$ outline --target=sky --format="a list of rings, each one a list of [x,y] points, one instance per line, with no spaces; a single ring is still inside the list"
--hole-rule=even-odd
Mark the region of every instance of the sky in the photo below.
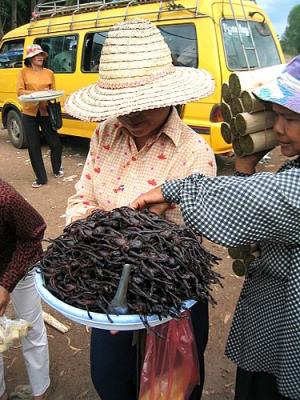
[[[264,9],[271,20],[273,24],[278,35],[280,36],[284,33],[285,27],[286,29],[288,15],[292,8],[296,5],[300,5],[300,0],[256,0],[259,6],[260,6]]]

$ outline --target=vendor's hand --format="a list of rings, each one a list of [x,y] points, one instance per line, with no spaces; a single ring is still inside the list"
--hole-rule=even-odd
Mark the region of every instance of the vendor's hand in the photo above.
[[[131,207],[135,209],[142,210],[146,208],[152,209],[153,211],[154,207],[158,207],[157,210],[166,210],[166,201],[163,196],[162,193],[161,186],[156,187],[158,188],[153,189],[148,192],[141,195],[130,204],[130,208]]]
[[[89,216],[96,210],[98,209],[96,208],[92,208],[94,209],[90,209],[86,211],[86,213],[81,215],[72,217],[71,222],[74,222],[78,220],[85,219]]]
[[[8,290],[1,286],[0,287],[0,316],[3,316],[7,307],[8,304],[10,300],[10,294]]]
[[[160,215],[164,214],[165,212],[169,207],[169,203],[165,202],[166,203],[163,203],[152,205],[149,207],[149,211],[154,213]]]
[[[256,172],[256,166],[261,159],[268,153],[268,151],[265,151],[257,153],[241,157],[236,156],[235,163],[235,167],[236,171],[241,172],[247,174],[252,174]]]

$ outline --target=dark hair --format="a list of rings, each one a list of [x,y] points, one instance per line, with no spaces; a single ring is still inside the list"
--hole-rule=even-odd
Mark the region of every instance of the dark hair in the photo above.
[[[26,58],[24,61],[24,64],[26,67],[30,67],[31,65],[31,63],[30,58]]]

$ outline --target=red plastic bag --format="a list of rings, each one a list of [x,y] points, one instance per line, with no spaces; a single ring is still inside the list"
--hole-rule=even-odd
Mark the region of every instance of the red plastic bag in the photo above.
[[[184,318],[166,323],[152,329],[162,337],[162,338],[152,332],[148,332],[146,342],[145,357],[141,374],[139,400],[188,400],[194,388],[199,382],[199,369],[197,351],[192,325],[189,312],[185,312]]]

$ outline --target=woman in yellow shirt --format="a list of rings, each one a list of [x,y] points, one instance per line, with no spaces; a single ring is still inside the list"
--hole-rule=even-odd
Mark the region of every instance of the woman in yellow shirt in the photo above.
[[[28,146],[28,150],[32,166],[37,179],[32,183],[32,188],[38,188],[47,183],[47,176],[42,156],[40,136],[39,132],[40,128],[51,150],[51,161],[53,172],[56,177],[63,177],[63,170],[61,165],[62,151],[62,146],[57,132],[52,129],[49,118],[46,101],[42,101],[38,103],[24,103],[23,108],[23,124]],[[34,44],[27,47],[27,53],[24,61],[25,67],[19,73],[17,83],[17,92],[18,96],[31,93],[35,91],[55,89],[55,82],[54,73],[50,70],[44,67],[44,61],[48,56],[39,45]]]

